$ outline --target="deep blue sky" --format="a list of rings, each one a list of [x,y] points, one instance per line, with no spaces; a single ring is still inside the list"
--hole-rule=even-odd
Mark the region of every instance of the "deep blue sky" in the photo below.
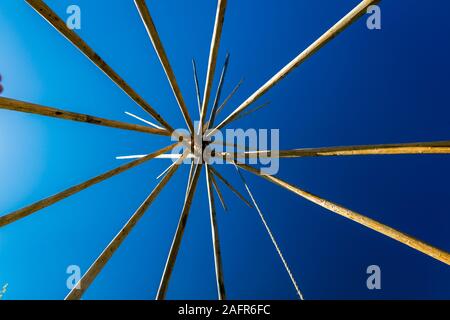
[[[382,1],[382,31],[368,31],[362,18],[262,98],[272,102],[270,106],[235,124],[243,128],[281,128],[281,148],[450,140],[449,41],[448,0],[428,1]],[[263,180],[245,174],[306,298],[327,299],[431,298],[450,299],[450,270],[447,266],[364,227],[333,214]],[[85,271],[156,184],[155,178],[169,163],[156,159],[0,230],[0,285],[10,283],[4,299],[61,299],[67,294],[65,269],[75,263]],[[283,159],[279,177],[450,252],[449,156],[407,156]],[[114,156],[150,152],[168,142],[164,138],[0,110],[0,215],[7,213],[121,164]],[[134,122],[124,111],[146,116],[124,93],[23,1],[4,0],[0,1],[0,71],[5,89],[3,96],[119,120]],[[245,83],[223,113],[223,117],[357,4],[358,0],[263,0],[229,0],[218,63],[220,67],[228,50],[232,55],[224,95],[244,76]],[[132,0],[50,0],[46,2],[62,17],[68,4],[79,4],[82,10],[82,37],[176,128],[185,124]],[[154,299],[181,209],[188,168],[181,168],[83,297],[87,299]],[[296,294],[257,215],[224,189],[230,212],[218,211],[227,292],[230,299],[253,298],[296,299]],[[195,56],[203,86],[215,12],[216,1],[149,0],[150,9],[193,117],[198,118],[190,59]],[[167,298],[216,299],[216,293],[205,179],[202,174]],[[366,267],[375,263],[382,269],[382,291],[369,291],[366,287]],[[244,192],[233,167],[217,168]]]

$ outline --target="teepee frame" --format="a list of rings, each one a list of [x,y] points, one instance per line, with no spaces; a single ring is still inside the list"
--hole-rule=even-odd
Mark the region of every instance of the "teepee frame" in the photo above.
[[[219,179],[247,205],[258,210],[266,228],[274,243],[300,297],[303,297],[253,196],[239,169],[244,169],[296,194],[332,212],[340,215],[389,237],[450,266],[450,254],[444,251],[372,219],[299,188],[274,176],[266,175],[258,169],[239,162],[239,158],[260,157],[274,157],[285,158],[329,156],[382,155],[411,154],[450,154],[450,141],[402,144],[355,146],[286,150],[275,152],[268,150],[244,151],[233,154],[225,153],[216,155],[235,165],[252,200],[253,205],[242,195],[214,168],[209,164],[199,163],[191,153],[194,147],[190,142],[176,162],[163,173],[162,178],[150,194],[94,262],[75,287],[69,293],[65,299],[80,299],[164,187],[186,159],[190,157],[190,170],[183,207],[160,283],[156,299],[165,299],[172,272],[174,267],[201,172],[205,168],[210,215],[218,298],[225,299],[226,295],[216,211],[213,190],[214,188],[225,209],[226,207],[223,197],[215,178]],[[145,27],[163,68],[191,135],[202,135],[208,128],[207,138],[240,117],[256,111],[247,109],[269,90],[365,13],[368,7],[378,2],[378,0],[364,0],[258,89],[220,123],[214,127],[215,118],[239,88],[242,80],[219,106],[219,101],[229,59],[227,55],[209,120],[206,121],[227,5],[227,0],[218,0],[203,97],[201,99],[195,62],[192,60],[200,120],[197,134],[194,127],[182,94],[145,0],[134,0]],[[59,18],[57,14],[41,0],[24,0],[76,47],[134,101],[160,123],[162,127],[131,124],[0,97],[0,108],[127,130],[137,131],[157,135],[170,136],[175,130],[85,42]],[[185,142],[178,142],[147,155],[140,156],[135,160],[16,211],[0,216],[0,228],[6,226],[83,190],[154,158],[163,157],[165,153]]]

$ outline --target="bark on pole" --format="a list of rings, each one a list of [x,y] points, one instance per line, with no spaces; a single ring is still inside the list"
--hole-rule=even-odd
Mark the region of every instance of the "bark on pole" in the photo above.
[[[166,152],[172,149],[180,143],[176,143],[159,150],[144,157],[118,167],[93,178],[77,185],[71,187],[63,191],[18,210],[0,217],[0,227],[3,227],[11,223],[28,216],[38,211],[56,203],[68,197],[92,186],[96,184],[137,166]]]
[[[146,111],[151,115],[162,125],[169,131],[172,132],[173,128],[136,92],[131,87],[83,40],[72,30],[68,28],[65,22],[48,6],[41,0],[24,0],[34,9],[59,32],[65,37],[102,71],[133,100]]]
[[[362,15],[364,14],[369,6],[379,2],[379,0],[362,0],[357,6],[326,32],[276,74],[246,100],[237,108],[224,120],[209,133],[208,136],[212,135],[217,130],[222,128],[231,122],[243,111],[256,101],[269,90],[296,68],[304,62],[325,45],[354,22]]]
[[[238,166],[267,180],[296,194],[330,211],[347,218],[362,225],[400,242],[441,262],[450,265],[450,253],[437,248],[386,225],[356,212],[301,189],[274,176],[266,175],[262,174],[259,170],[244,164],[237,163]]]
[[[165,51],[157,30],[150,13],[145,0],[135,0],[135,4],[139,12],[150,38],[154,48],[162,65],[176,99],[184,118],[187,125],[191,133],[194,133],[194,127],[184,100],[180,89],[177,82],[176,78]]]
[[[0,97],[0,109],[4,109],[26,113],[35,114],[55,118],[80,122],[102,126],[147,133],[168,136],[170,136],[170,132],[166,130],[163,130],[141,125],[132,124],[93,116],[90,115],[77,113],[30,103],[2,97]]]
[[[115,252],[120,246],[136,225],[159,194],[182,163],[185,158],[188,154],[188,150],[186,150],[180,159],[175,162],[175,165],[171,167],[167,173],[137,210],[113,239],[94,262],[73,289],[69,293],[64,300],[79,300],[105,266]]]

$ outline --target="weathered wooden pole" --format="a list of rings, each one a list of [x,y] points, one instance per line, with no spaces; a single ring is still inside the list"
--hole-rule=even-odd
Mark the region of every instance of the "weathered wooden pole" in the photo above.
[[[173,129],[137,92],[136,92],[96,53],[93,49],[72,30],[68,28],[65,22],[48,6],[41,0],[24,0],[34,9],[47,21],[64,36],[101,70],[134,101],[158,121],[168,130],[172,133]]]
[[[229,57],[230,57],[229,53],[227,53],[220,77],[218,86],[211,113],[210,112],[210,117],[207,123],[204,124],[203,132],[212,127],[214,123],[221,96],[223,86],[229,62]]]
[[[199,115],[201,114],[202,98],[201,100],[199,84],[197,71],[196,64],[194,59],[192,59],[192,63],[194,80],[196,93],[197,103],[198,105]]]
[[[115,252],[120,246],[136,225],[173,175],[190,151],[186,150],[180,159],[176,161],[174,166],[171,167],[167,173],[137,210],[98,257],[79,281],[66,297],[65,300],[79,300],[107,263]]]
[[[197,185],[198,181],[203,166],[202,162],[196,166],[192,181],[187,191],[187,195],[182,211],[176,231],[173,240],[163,273],[157,294],[156,299],[159,300],[164,300],[166,295],[169,283],[179,250],[189,214],[190,209]]]
[[[247,165],[237,163],[238,166],[290,191],[326,209],[349,219],[371,229],[400,242],[412,248],[446,264],[450,266],[450,253],[447,252],[432,246],[424,242],[370,218],[353,211],[301,189],[274,176],[262,174],[259,170]]]
[[[180,89],[177,82],[175,75],[169,61],[158,33],[153,21],[145,0],[135,0],[135,4],[138,10],[149,35],[150,39],[162,65],[169,81],[171,87],[179,106],[187,125],[192,134],[194,132],[194,127]]]
[[[210,172],[208,164],[206,164],[206,179],[208,194],[211,224],[212,240],[214,252],[214,257],[216,278],[216,282],[219,300],[226,300],[226,294],[224,282],[223,271],[222,259],[221,254],[219,234],[217,222],[216,212],[214,199],[212,187],[212,176]]]
[[[208,135],[212,134],[217,130],[224,127],[231,122],[242,112],[274,86],[296,68],[304,62],[325,45],[354,22],[362,15],[364,14],[369,6],[379,2],[379,0],[362,0],[357,6],[313,43],[305,50],[276,74],[254,93],[237,108],[210,133]]]
[[[209,100],[215,72],[217,59],[220,43],[225,15],[227,0],[218,0],[214,29],[211,43],[209,59],[206,80],[204,93],[203,98],[200,118],[200,122],[198,134],[202,133],[203,126],[205,122]]]
[[[272,154],[270,150],[258,151],[251,151],[243,152],[242,155],[251,158],[257,157],[262,158],[272,157],[285,158],[311,157],[326,156],[345,156],[368,155],[389,155],[412,154],[450,154],[450,141],[437,141],[435,142],[424,142],[397,144],[366,145],[354,146],[325,147],[319,148],[308,148],[288,150],[283,150],[277,151],[277,155]]]
[[[96,184],[137,166],[166,152],[172,149],[180,143],[176,143],[159,150],[144,157],[118,167],[84,182],[69,188],[63,191],[18,210],[0,217],[0,227],[3,227],[13,222],[30,215],[36,212],[70,196]]]
[[[251,208],[253,208],[253,207],[247,199],[236,189],[214,168],[211,166],[209,167],[212,173],[216,176],[237,196],[248,206]]]
[[[30,103],[2,97],[0,97],[0,109],[5,109],[15,111],[40,115],[61,119],[74,121],[103,126],[141,132],[160,135],[170,136],[170,132],[163,129],[158,129],[140,125],[133,124],[92,116],[90,115],[77,113]]]

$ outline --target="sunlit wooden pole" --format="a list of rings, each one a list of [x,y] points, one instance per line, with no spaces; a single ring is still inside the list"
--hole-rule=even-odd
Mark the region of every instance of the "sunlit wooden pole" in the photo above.
[[[153,21],[145,0],[135,0],[135,4],[139,12],[150,38],[154,48],[163,67],[170,84],[173,92],[180,108],[187,125],[192,134],[194,132],[193,123],[191,119],[187,108],[179,87],[174,73],[167,56],[162,43],[155,25]]]
[[[201,110],[199,130],[198,134],[202,133],[203,126],[206,118],[208,105],[216,67],[217,57],[219,49],[225,15],[227,0],[218,0],[217,9],[213,34],[211,43],[209,59],[206,79],[205,88],[203,96],[202,106]]]
[[[163,273],[157,294],[156,299],[159,300],[164,300],[166,295],[171,276],[176,260],[179,250],[189,214],[190,209],[197,185],[198,181],[203,166],[202,162],[196,166],[192,181],[187,191],[187,195],[173,240]]]
[[[2,97],[0,97],[0,109],[4,109],[9,110],[46,116],[55,118],[80,122],[102,126],[142,132],[152,134],[169,136],[171,134],[167,130],[163,130],[145,126],[127,123],[119,121],[111,120],[84,114],[77,113],[30,103]]]
[[[412,248],[446,264],[450,266],[450,253],[447,252],[432,246],[420,240],[414,238],[406,234],[372,219],[327,200],[301,189],[274,176],[262,174],[259,170],[244,164],[237,163],[238,166],[290,191],[330,211],[340,215],[391,238],[400,242]]]
[[[115,252],[120,246],[133,229],[138,222],[142,217],[167,183],[182,163],[190,151],[186,150],[182,156],[176,161],[174,166],[171,167],[167,173],[137,210],[98,257],[79,281],[66,297],[65,300],[79,300],[105,266]]]
[[[214,255],[216,278],[216,282],[218,293],[218,300],[226,300],[226,294],[224,282],[223,271],[222,259],[221,254],[219,234],[217,222],[216,212],[213,192],[212,187],[212,176],[210,172],[208,164],[206,164],[206,179],[208,195],[209,203],[211,226],[213,247],[214,251]]]
[[[93,49],[72,30],[68,28],[65,22],[48,6],[41,0],[24,0],[34,9],[47,21],[64,36],[101,70],[134,101],[163,125],[168,131],[173,131],[173,129],[149,104],[122,79],[98,54],[92,50]]]
[[[214,168],[211,165],[209,168],[213,174],[219,178],[226,186],[248,206],[251,208],[253,208],[253,207],[247,199],[235,188]]]
[[[379,2],[379,0],[362,0],[357,6],[319,38],[276,74],[246,100],[213,130],[207,136],[212,135],[215,131],[222,128],[234,120],[242,112],[274,86],[296,68],[304,62],[325,45],[354,22],[362,15],[364,14],[369,6]]]
[[[287,150],[282,150],[275,152],[271,152],[270,150],[258,151],[250,151],[234,154],[234,158],[246,157],[251,158],[270,158],[268,157],[285,158],[312,157],[325,156],[347,156],[370,155],[390,155],[413,154],[450,154],[450,141],[438,141],[434,142],[424,142],[397,144],[368,145],[352,146],[327,147],[317,148],[310,148]],[[223,153],[224,156],[229,154]]]
[[[84,182],[69,188],[63,191],[18,210],[0,217],[0,227],[3,227],[13,222],[30,215],[36,212],[70,196],[96,184],[137,166],[166,152],[169,151],[180,143],[176,143],[159,150],[144,157],[118,167]]]

